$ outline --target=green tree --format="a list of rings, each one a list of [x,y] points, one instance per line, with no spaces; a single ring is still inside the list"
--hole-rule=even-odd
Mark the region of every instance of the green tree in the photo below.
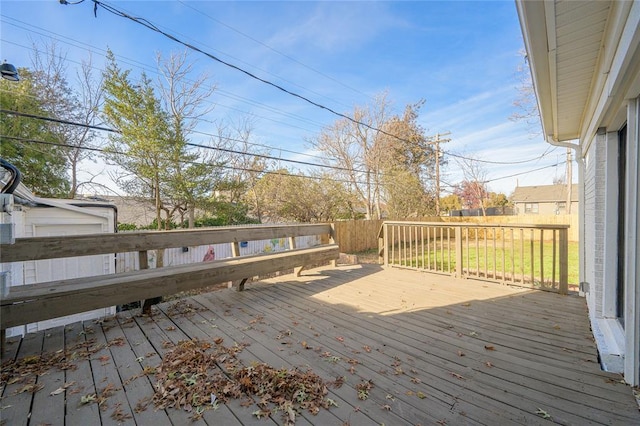
[[[486,207],[504,207],[510,205],[509,200],[507,196],[505,194],[501,193],[490,192],[488,195],[488,199],[486,203]]]
[[[435,157],[434,148],[430,145],[423,128],[417,121],[419,116],[419,110],[425,102],[421,102],[413,105],[407,105],[402,116],[394,116],[385,123],[384,128],[385,132],[380,136],[385,156],[383,163],[383,196],[385,200],[389,216],[395,218],[403,218],[424,216],[433,213],[435,208],[435,193],[432,188],[434,175]]]
[[[386,207],[390,219],[400,219],[413,218],[425,216],[434,213],[433,209],[434,201],[424,189],[423,185],[418,176],[406,169],[387,170],[383,180],[385,196],[387,200]]]
[[[400,166],[416,176],[426,189],[428,184],[434,179],[435,153],[434,149],[425,133],[425,129],[418,123],[419,113],[425,101],[421,101],[415,104],[406,106],[402,116],[394,116],[385,123],[384,129],[389,135],[384,134],[380,137],[384,140],[385,151],[390,154],[386,164],[393,164],[396,168]]]
[[[444,197],[440,200],[442,210],[447,211],[456,210],[460,210],[462,207],[462,202],[459,196],[455,194],[451,194]]]
[[[323,176],[307,177],[291,175],[287,170],[282,169],[274,173],[266,174],[258,180],[255,186],[254,196],[259,198],[259,203],[262,207],[263,216],[271,221],[319,222],[330,221],[339,218],[349,218],[353,216],[353,210],[350,204],[349,192],[341,183]]]
[[[39,196],[48,197],[64,197],[69,191],[70,187],[67,172],[67,166],[68,162],[63,148],[38,144],[32,141],[40,141],[56,143],[57,137],[45,121],[3,113],[4,118],[0,122],[0,150],[3,158],[14,165],[21,171],[23,178],[23,183]],[[20,68],[19,73],[21,79],[18,83],[0,79],[0,105],[3,110],[13,111],[42,116],[47,115],[42,103],[43,95],[37,91],[42,87],[34,83],[34,74],[26,68]]]
[[[124,71],[119,68],[112,52],[107,52],[108,64],[104,74],[105,94],[104,115],[109,124],[120,132],[109,136],[108,158],[120,166],[122,170],[116,177],[116,183],[128,193],[154,199],[156,214],[156,222],[159,230],[163,222],[162,213],[164,208],[163,193],[166,178],[171,169],[173,161],[179,157],[178,153],[184,145],[177,144],[171,132],[168,116],[162,109],[151,83],[144,73],[137,84],[132,83],[129,70]],[[169,223],[171,218],[167,216],[165,223]]]

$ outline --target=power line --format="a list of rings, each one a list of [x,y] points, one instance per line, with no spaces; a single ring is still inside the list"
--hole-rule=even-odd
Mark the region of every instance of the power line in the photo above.
[[[244,103],[276,114],[291,118],[300,122],[320,127],[325,125],[315,121],[274,107],[254,100],[249,99],[221,88],[216,88],[216,91],[219,96]],[[75,47],[77,46],[69,42],[70,40],[81,45],[87,46],[89,52],[94,53],[102,57],[106,57],[105,54],[106,50],[66,37],[62,39],[43,34],[14,24],[3,20],[1,21],[14,26],[50,39],[62,43]],[[211,102],[212,104],[243,113],[250,114],[263,119],[302,130],[308,131],[312,130],[289,123],[280,121],[267,117],[248,112],[225,104]],[[126,64],[154,74],[159,75],[158,71],[147,64],[119,55],[118,58]],[[32,48],[13,41],[5,40],[3,41],[28,50],[32,50]],[[47,30],[16,20],[16,21],[50,33],[62,37],[63,36]],[[58,58],[80,65],[79,62],[58,56]],[[91,68],[102,71],[95,67]]]
[[[293,160],[283,159],[276,157],[261,154],[257,154],[217,147],[213,147],[200,144],[186,142],[185,145],[201,148],[214,150],[241,155],[249,155],[255,157],[312,166],[359,173],[365,173],[361,170],[345,168],[340,167]],[[120,134],[121,132],[115,129],[58,119],[31,114],[8,110],[0,109],[0,113],[4,113],[63,124],[79,126],[96,130],[111,132]],[[484,184],[533,172],[553,167],[557,167],[559,163],[513,174],[483,181]],[[69,145],[39,141],[33,143],[40,143],[65,147],[69,147]],[[329,180],[345,183],[351,183],[350,181],[330,178]],[[8,139],[21,140],[21,138],[6,136],[1,136]],[[262,171],[251,169],[238,169],[241,170],[255,172],[260,172]],[[93,148],[91,150],[106,152],[97,148]],[[229,168],[239,170],[230,166],[225,166],[222,168]],[[81,149],[89,149],[91,148],[75,147]],[[360,184],[367,184],[363,182],[354,182]],[[304,175],[293,175],[300,177],[306,176]],[[123,155],[129,155],[125,153],[120,153]],[[450,186],[447,182],[442,182]],[[204,164],[202,163],[193,163],[196,164]]]
[[[234,150],[226,148],[217,147],[213,147],[201,144],[189,142],[185,142],[185,145],[241,155],[249,155],[254,157],[291,163],[316,167],[326,168],[335,170],[362,173],[366,171],[360,170],[328,165],[289,159],[284,159],[264,154],[259,154]],[[0,109],[0,113],[14,115],[61,124],[72,125],[86,128],[120,134],[123,133],[116,129],[82,123],[79,123],[66,120],[47,117],[15,111]],[[220,137],[229,141],[230,138]],[[214,135],[209,135],[213,137],[219,137]]]
[[[31,143],[66,148],[85,150],[107,154],[111,154],[122,155],[134,158],[141,158],[131,154],[121,151],[107,150],[101,148],[85,146],[70,146],[65,144],[54,142],[43,141],[35,139],[26,138],[4,135],[0,135],[1,138],[27,143]],[[274,175],[294,177],[324,181],[331,181],[341,183],[346,183],[351,184],[352,182],[348,180],[326,177],[300,174],[286,173],[275,171],[255,169],[235,166],[230,166],[222,164],[215,164],[213,166],[229,170],[250,172]],[[205,165],[212,165],[194,161],[180,160],[182,164]],[[364,182],[355,182],[357,184],[367,184]]]
[[[364,126],[374,131],[385,132],[367,124],[358,121],[346,115],[297,93],[285,88],[278,84],[258,76],[236,65],[226,61],[189,43],[184,41],[169,33],[163,30],[145,18],[140,18],[132,16],[115,7],[98,0],[92,0],[94,4],[94,13],[98,6],[113,14],[130,20],[164,36],[167,38],[192,50],[202,54],[213,60],[242,73],[249,77],[262,83],[270,86],[284,93],[304,101],[316,107],[327,111],[335,115],[353,122],[356,124]],[[390,137],[395,135],[388,134]]]
[[[201,38],[197,39],[163,25],[162,27],[167,28],[168,31],[172,31],[174,35],[183,37],[187,40],[191,41],[195,44],[208,48],[223,56],[225,56],[247,66],[255,69],[268,75],[318,96],[335,102],[348,107],[349,106],[341,102],[319,93],[304,86],[274,73],[268,70],[255,65],[256,64],[249,63],[238,57],[209,45],[203,42]],[[124,13],[131,15],[126,9],[122,8],[118,11]],[[212,19],[207,15],[205,15],[207,18]],[[197,11],[203,15],[205,14],[199,11]],[[189,6],[191,8],[195,10],[193,7]]]
[[[302,62],[291,56],[286,54],[259,40],[241,31],[236,28],[225,23],[198,9],[191,5],[187,4],[181,0],[177,0],[183,5],[190,8],[211,20],[245,37],[254,42],[263,46],[277,54],[282,56],[299,65],[318,74],[319,75],[332,81],[363,96],[370,98],[370,96],[363,92],[336,79],[331,76],[320,71]]]
[[[556,167],[560,164],[558,163],[538,168],[526,171],[513,174],[496,178],[491,179],[483,181],[483,183],[489,183],[495,181],[509,178],[538,171],[549,168]]]
[[[316,107],[327,111],[334,115],[345,119],[355,124],[404,142],[410,143],[410,141],[368,124],[355,119],[345,114],[338,112],[333,109],[283,87],[283,86],[260,77],[238,66],[224,60],[189,43],[188,43],[161,29],[150,21],[145,18],[134,17],[125,12],[103,2],[99,0],[92,0],[94,4],[94,13],[97,17],[97,8],[98,6],[113,14],[130,20],[164,36],[167,38],[192,50],[202,54],[213,60],[242,73],[253,79],[270,86],[284,93],[304,101]],[[449,152],[441,151],[457,158],[491,164],[497,164],[508,165],[529,162],[534,160],[528,160],[520,162],[503,162],[487,160],[481,160],[467,157]]]
[[[403,142],[410,143],[410,141],[381,129],[363,122],[354,119],[345,114],[340,113],[330,108],[285,88],[277,84],[257,76],[237,66],[227,62],[205,51],[179,39],[155,26],[154,24],[144,18],[137,18],[119,10],[98,0],[93,0],[95,9],[99,6],[117,16],[126,18],[166,37],[190,49],[200,53],[216,61],[243,73],[250,77],[275,88],[285,93],[305,101],[312,105],[325,110],[335,115],[379,133],[383,134]],[[538,160],[544,157],[546,154],[530,159],[515,161],[496,161],[479,159],[465,156],[444,150],[440,150],[444,154],[449,155],[455,158],[489,164],[504,165],[511,165],[522,164]],[[257,103],[271,110],[283,114],[291,116],[293,114],[278,111],[272,107]],[[75,41],[91,47],[94,47],[84,43]],[[143,69],[146,69],[143,63]]]

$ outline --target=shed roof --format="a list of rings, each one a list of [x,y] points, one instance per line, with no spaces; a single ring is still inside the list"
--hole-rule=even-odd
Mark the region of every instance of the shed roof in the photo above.
[[[567,195],[567,185],[548,185],[530,186],[516,187],[513,193],[512,198],[513,202],[559,202],[566,201]],[[571,202],[578,202],[578,185],[573,183]]]

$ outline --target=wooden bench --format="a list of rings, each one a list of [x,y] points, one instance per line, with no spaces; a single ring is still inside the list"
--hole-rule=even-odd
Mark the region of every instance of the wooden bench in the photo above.
[[[139,251],[141,268],[146,268],[146,250],[176,247],[224,243],[231,243],[234,256],[239,256],[239,241],[247,241],[280,238],[288,238],[290,249],[280,252],[237,257],[206,262],[152,269],[142,269],[129,272],[33,284],[11,287],[8,295],[0,301],[0,327],[4,338],[4,330],[11,327],[105,307],[158,297],[226,282],[233,282],[238,290],[242,290],[246,280],[252,277],[292,269],[298,274],[305,265],[335,261],[339,256],[339,249],[333,240],[332,226],[328,224],[307,225],[257,226],[244,228],[232,227],[156,232],[84,235],[64,237],[49,237],[17,239],[13,245],[6,244],[0,245],[0,263],[10,262],[135,251]],[[328,242],[311,248],[295,248],[295,236],[328,234]]]

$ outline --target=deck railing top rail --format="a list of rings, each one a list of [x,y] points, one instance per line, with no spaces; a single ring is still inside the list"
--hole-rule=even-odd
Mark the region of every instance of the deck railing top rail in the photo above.
[[[383,224],[392,225],[405,225],[428,226],[433,226],[449,228],[461,227],[470,228],[495,228],[534,229],[569,229],[571,225],[565,224],[498,224],[469,222],[431,222],[409,221],[384,221],[384,222],[380,229],[382,231]]]
[[[565,224],[507,224],[455,223],[405,221],[384,221],[378,234],[380,262],[386,266],[415,269],[438,273],[446,273],[459,277],[496,281],[555,291],[564,294],[568,293],[568,230],[570,226]]]
[[[114,253],[144,251],[177,247],[282,238],[288,238],[307,235],[331,234],[331,224],[296,224],[292,225],[264,225],[244,227],[218,227],[182,230],[132,232],[109,234],[91,234],[66,236],[18,238],[13,244],[0,244],[0,263],[60,258]]]

